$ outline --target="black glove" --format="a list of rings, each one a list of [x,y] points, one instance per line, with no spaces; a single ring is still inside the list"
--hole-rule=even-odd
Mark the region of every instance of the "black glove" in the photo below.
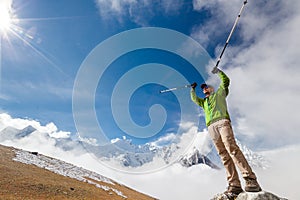
[[[197,86],[197,83],[195,82],[191,84],[191,86],[194,90]]]
[[[218,72],[221,70],[216,67],[215,66],[211,72],[214,74],[218,73]]]

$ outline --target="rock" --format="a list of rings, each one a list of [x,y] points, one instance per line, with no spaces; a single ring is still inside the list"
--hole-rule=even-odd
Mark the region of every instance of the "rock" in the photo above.
[[[288,199],[281,198],[269,192],[263,191],[261,192],[252,193],[250,192],[244,192],[239,195],[236,199],[237,200],[286,200]]]
[[[224,194],[218,194],[214,196],[211,200],[231,200]]]
[[[37,156],[38,154],[38,152],[29,152],[32,154]]]
[[[238,197],[233,200],[288,200],[284,198],[281,198],[269,192],[263,191],[261,192],[254,192],[256,193],[248,192],[244,192],[238,195]],[[217,194],[210,200],[232,200],[234,199],[230,199],[223,194]]]

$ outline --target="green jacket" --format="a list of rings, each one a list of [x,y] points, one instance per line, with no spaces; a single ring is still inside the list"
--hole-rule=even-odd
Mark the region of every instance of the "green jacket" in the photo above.
[[[213,93],[207,98],[202,99],[197,96],[194,89],[191,90],[191,98],[193,102],[202,107],[205,113],[206,126],[207,125],[208,126],[214,122],[215,122],[222,119],[229,119],[230,121],[230,117],[227,108],[226,98],[229,92],[228,86],[229,87],[230,80],[226,75],[224,72],[220,71],[218,74],[221,80],[221,83],[217,91]]]

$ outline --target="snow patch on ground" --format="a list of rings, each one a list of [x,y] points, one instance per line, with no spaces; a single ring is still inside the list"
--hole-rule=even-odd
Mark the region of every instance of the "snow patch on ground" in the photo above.
[[[12,160],[19,162],[27,164],[34,165],[61,175],[72,178],[95,185],[97,187],[107,191],[113,192],[122,197],[127,198],[122,192],[112,187],[106,185],[102,185],[98,183],[101,182],[109,184],[113,186],[116,184],[109,179],[96,173],[71,164],[67,163],[63,161],[48,157],[37,153],[19,150],[15,150],[16,157]]]

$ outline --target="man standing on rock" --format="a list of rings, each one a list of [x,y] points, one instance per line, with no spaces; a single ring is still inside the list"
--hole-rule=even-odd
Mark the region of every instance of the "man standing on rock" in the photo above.
[[[227,108],[226,98],[229,92],[229,86],[230,80],[223,71],[215,67],[212,72],[213,74],[217,74],[221,80],[219,88],[215,91],[213,87],[204,83],[200,86],[206,98],[200,98],[196,95],[195,90],[197,83],[193,83],[191,86],[191,98],[193,102],[202,107],[205,113],[205,118],[209,133],[226,170],[227,176],[227,180],[229,185],[227,189],[224,193],[227,197],[231,199],[235,197],[240,193],[243,192],[236,168],[237,165],[246,183],[245,187],[245,191],[250,192],[257,192],[261,191],[261,188],[257,181],[257,178],[255,174],[252,170],[240,149],[236,143],[232,128],[229,114]]]

